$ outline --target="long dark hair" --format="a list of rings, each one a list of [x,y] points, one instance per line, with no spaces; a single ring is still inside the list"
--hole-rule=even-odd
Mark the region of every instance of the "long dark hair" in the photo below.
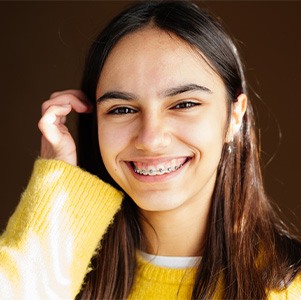
[[[207,299],[213,296],[220,278],[223,280],[224,298],[231,299],[265,299],[268,290],[282,288],[288,285],[301,269],[301,242],[291,235],[286,227],[275,214],[265,194],[262,180],[253,111],[249,97],[247,108],[240,131],[231,142],[231,154],[228,150],[229,144],[225,143],[222,153],[212,200],[206,234],[202,261],[198,268],[191,299]],[[82,89],[95,107],[96,89],[100,74],[107,57],[111,50],[122,37],[152,24],[160,29],[174,34],[201,52],[224,82],[228,93],[228,111],[230,116],[232,104],[240,93],[248,94],[242,63],[233,41],[216,19],[193,3],[186,1],[144,1],[129,8],[114,18],[95,40],[87,57],[82,84]],[[127,195],[120,210],[101,243],[101,249],[93,260],[95,268],[86,278],[86,284],[81,295],[83,299],[122,299],[128,296],[133,285],[136,265],[135,252],[141,245],[143,238],[139,223],[139,210]],[[119,189],[104,167],[98,146],[95,114],[80,116],[79,129],[79,162],[82,167]]]

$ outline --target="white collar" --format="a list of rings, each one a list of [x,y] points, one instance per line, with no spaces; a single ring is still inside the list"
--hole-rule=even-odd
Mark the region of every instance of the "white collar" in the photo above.
[[[165,256],[161,256],[149,254],[142,251],[138,251],[139,255],[145,260],[153,264],[161,267],[172,268],[182,269],[196,267],[201,260],[202,258],[201,256],[189,257],[185,257]]]

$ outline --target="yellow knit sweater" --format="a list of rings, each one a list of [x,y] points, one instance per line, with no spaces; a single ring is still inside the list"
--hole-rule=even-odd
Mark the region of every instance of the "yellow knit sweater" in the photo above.
[[[59,161],[41,159],[36,161],[31,179],[15,212],[10,219],[6,230],[0,238],[0,299],[31,299],[73,299],[80,290],[85,276],[89,269],[89,263],[105,231],[120,207],[122,199],[122,194],[96,177],[78,168]],[[138,265],[134,287],[129,297],[131,299],[189,299],[192,289],[196,269],[172,269],[155,266],[138,257]],[[286,290],[279,292],[271,292],[268,299],[301,299],[301,279],[299,275]],[[222,290],[217,290],[216,299],[222,299]]]

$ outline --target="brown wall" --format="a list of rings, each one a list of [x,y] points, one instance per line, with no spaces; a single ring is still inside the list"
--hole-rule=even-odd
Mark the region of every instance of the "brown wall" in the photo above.
[[[40,115],[40,105],[52,91],[70,88],[78,88],[86,49],[95,33],[114,14],[128,3],[124,1],[95,1],[91,2],[77,1],[54,2],[48,1],[22,2],[6,2],[0,1],[0,33],[1,45],[0,66],[1,108],[0,128],[1,146],[0,151],[1,181],[1,191],[0,228],[4,228],[8,218],[19,201],[20,194],[26,186],[34,161],[39,152],[40,135],[36,125]],[[253,99],[258,108],[262,139],[262,156],[264,165],[273,157],[272,161],[263,168],[267,190],[272,199],[280,206],[289,221],[293,221],[301,230],[301,199],[299,190],[301,162],[301,143],[300,139],[301,101],[299,92],[301,84],[300,38],[301,20],[301,2],[286,1],[233,1],[209,1],[205,4],[222,18],[227,27],[240,42],[243,54],[247,63],[248,76],[254,90],[261,96],[261,100]],[[280,142],[278,127],[282,128],[282,138]]]

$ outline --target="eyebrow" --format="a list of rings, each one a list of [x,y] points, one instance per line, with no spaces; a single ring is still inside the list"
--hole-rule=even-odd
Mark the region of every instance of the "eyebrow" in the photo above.
[[[208,88],[207,87],[195,84],[188,84],[186,85],[181,85],[177,87],[169,89],[168,90],[163,92],[163,95],[166,96],[174,96],[183,93],[193,91],[200,91],[212,94],[212,91]]]
[[[164,97],[171,97],[180,94],[192,91],[200,91],[212,94],[212,91],[208,88],[207,87],[195,84],[189,84],[185,85],[181,85],[173,88],[168,89],[162,93],[159,93]],[[107,92],[96,100],[96,103],[99,103],[103,101],[111,99],[132,100],[138,98],[138,97],[131,93],[126,92],[114,91],[110,91],[108,92]]]
[[[115,91],[111,91],[107,92],[96,100],[97,103],[101,102],[105,100],[112,99],[132,100],[135,99],[135,95],[131,94],[131,93]]]

